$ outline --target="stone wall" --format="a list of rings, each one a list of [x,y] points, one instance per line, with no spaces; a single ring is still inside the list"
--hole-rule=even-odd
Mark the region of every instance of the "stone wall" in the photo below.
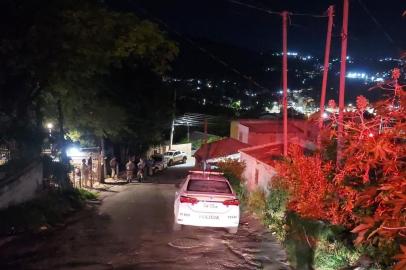
[[[35,161],[23,170],[22,171],[0,181],[0,209],[3,209],[13,205],[16,205],[29,200],[33,199],[43,187],[43,165],[41,161]]]

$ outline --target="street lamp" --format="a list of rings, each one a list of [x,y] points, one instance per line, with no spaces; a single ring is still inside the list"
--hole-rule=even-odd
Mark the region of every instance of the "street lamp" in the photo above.
[[[48,124],[46,125],[49,130],[49,134],[50,138],[52,135],[53,123],[49,122],[50,123],[46,123]]]

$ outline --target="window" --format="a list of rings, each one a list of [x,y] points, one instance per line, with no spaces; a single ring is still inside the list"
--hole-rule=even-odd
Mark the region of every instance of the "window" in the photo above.
[[[255,169],[255,184],[258,185],[259,179],[259,173],[258,169]]]
[[[188,184],[187,189],[187,191],[203,192],[212,193],[225,193],[230,194],[231,190],[227,182],[211,180],[195,180],[191,179]]]

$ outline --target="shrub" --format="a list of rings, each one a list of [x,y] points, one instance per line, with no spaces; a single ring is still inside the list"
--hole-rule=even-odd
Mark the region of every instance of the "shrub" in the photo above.
[[[245,187],[245,182],[242,175],[245,169],[245,165],[244,163],[237,160],[231,159],[226,159],[226,160],[218,163],[219,170],[220,170],[229,181],[240,200],[241,202],[245,202],[246,199],[247,201],[247,191]]]
[[[259,188],[249,193],[248,198],[247,205],[249,210],[256,213],[257,214],[261,217],[264,217],[266,208],[266,196],[265,191]]]
[[[406,179],[406,124],[404,120],[406,113],[406,93],[403,86],[399,85],[398,80],[401,72],[394,68],[392,76],[393,80],[387,86],[393,88],[394,95],[386,100],[380,101],[371,106],[365,97],[361,96],[357,97],[357,106],[356,110],[345,113],[344,122],[343,143],[340,150],[341,155],[337,166],[335,161],[328,160],[335,156],[330,146],[321,149],[321,153],[308,156],[298,149],[293,149],[290,157],[278,163],[276,168],[280,176],[276,182],[280,186],[289,191],[288,209],[305,218],[326,221],[330,223],[344,226],[356,236],[353,242],[355,246],[360,247],[383,265],[389,267],[393,266],[395,259],[399,261],[394,269],[398,270],[406,268],[406,217],[404,209],[406,208],[406,187],[404,179]],[[330,124],[323,133],[329,136],[322,141],[336,141],[338,121],[335,114],[331,115]],[[330,107],[335,107],[335,102],[329,102]],[[373,115],[369,112],[370,106],[374,109]]]
[[[286,236],[285,226],[286,220],[285,221],[286,210],[288,199],[288,191],[284,189],[280,188],[272,188],[266,199],[266,201],[264,221],[270,230],[274,232],[277,239],[283,242]]]
[[[319,239],[316,246],[314,254],[314,268],[321,270],[332,270],[341,269],[349,266],[354,264],[361,256],[360,252],[353,248],[349,247],[342,242],[338,241],[329,241],[325,239]]]

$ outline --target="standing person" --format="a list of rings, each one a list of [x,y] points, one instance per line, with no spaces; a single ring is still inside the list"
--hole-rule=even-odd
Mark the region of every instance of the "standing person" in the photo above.
[[[80,168],[81,176],[81,180],[82,180],[84,185],[86,186],[87,184],[89,171],[88,170],[88,166],[86,164],[86,159],[82,159],[81,170]]]
[[[146,165],[143,159],[141,157],[137,165],[138,169],[137,176],[139,182],[141,182],[143,180],[144,174],[144,169]]]
[[[133,174],[135,167],[135,165],[133,161],[132,162],[132,158],[130,158],[126,165],[127,182],[129,183],[131,182],[133,178]]]
[[[118,177],[118,173],[117,169],[118,163],[116,158],[114,156],[110,161],[109,166],[110,164],[111,172],[111,178],[115,179],[116,178]]]

